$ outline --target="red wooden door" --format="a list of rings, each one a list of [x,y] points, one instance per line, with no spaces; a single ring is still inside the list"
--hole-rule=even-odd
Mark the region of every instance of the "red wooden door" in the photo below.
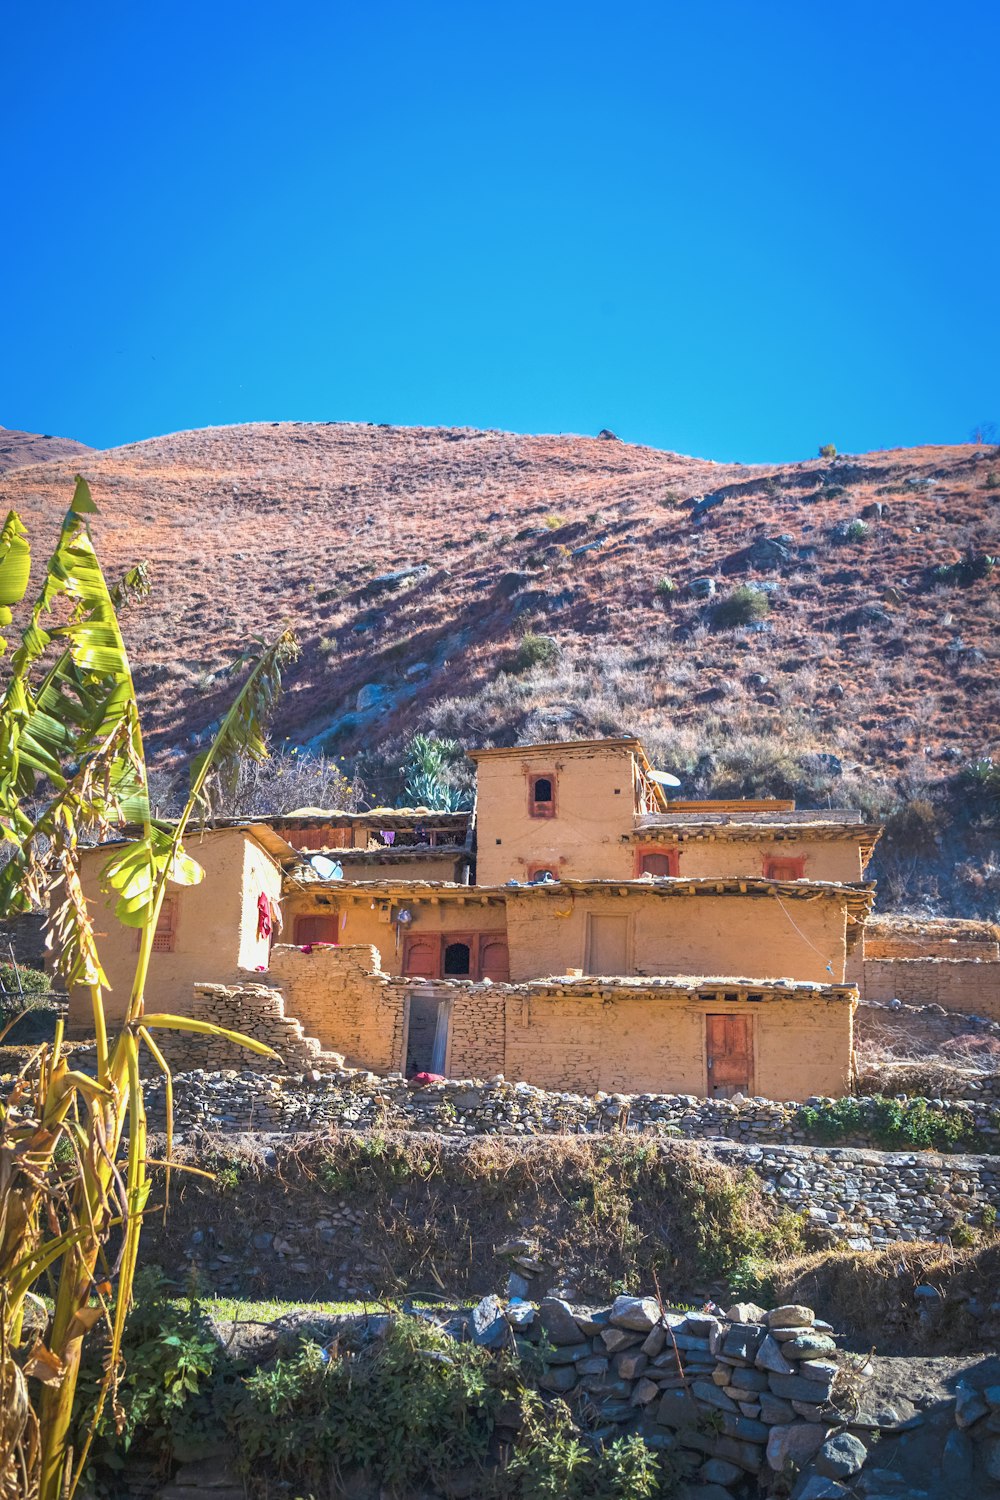
[[[506,937],[493,937],[483,936],[480,940],[479,967],[479,978],[487,978],[496,983],[509,982],[509,957]]]
[[[706,1016],[706,1042],[709,1097],[728,1098],[737,1093],[750,1095],[752,1072],[751,1017],[737,1014],[711,1014]]]
[[[405,977],[440,978],[441,949],[440,934],[424,935],[415,934],[407,936],[404,942],[402,972]]]
[[[294,944],[301,946],[312,943],[337,944],[339,939],[339,917],[335,914],[319,914],[299,915],[294,921]]]

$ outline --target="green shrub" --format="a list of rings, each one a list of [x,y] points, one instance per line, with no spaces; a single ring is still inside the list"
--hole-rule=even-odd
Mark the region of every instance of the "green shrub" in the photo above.
[[[654,592],[657,597],[664,600],[672,598],[678,592],[678,587],[675,581],[670,576],[666,576],[657,583]]]
[[[1000,818],[1000,763],[989,757],[982,757],[971,763],[959,773],[958,784],[961,793],[965,796],[973,811],[992,820]]]
[[[472,1344],[459,1344],[423,1320],[401,1317],[392,1321],[382,1338],[356,1347],[329,1351],[313,1344],[247,1377],[230,1419],[247,1472],[266,1469],[319,1493],[328,1493],[332,1476],[343,1469],[366,1469],[393,1493],[439,1486],[448,1474],[485,1463],[500,1404],[519,1393],[516,1360],[493,1356]]]
[[[715,626],[722,629],[737,628],[764,619],[770,611],[770,601],[767,594],[750,585],[740,585],[726,598],[718,602],[714,607],[712,616]]]
[[[548,1407],[531,1409],[521,1442],[506,1472],[517,1484],[516,1494],[524,1500],[654,1500],[674,1494],[679,1476],[668,1459],[651,1451],[639,1435],[618,1438],[596,1451],[579,1440],[579,1431],[565,1402],[556,1400]]]
[[[5,993],[0,995],[0,1004],[13,1000],[16,1004],[22,992],[25,997],[48,996],[51,992],[51,981],[49,975],[40,970],[19,965],[15,968],[11,963],[0,963],[0,989]]]
[[[985,487],[990,490],[994,490],[1000,488],[1000,475],[995,471],[989,471],[986,477]]]
[[[867,522],[859,518],[848,522],[839,522],[831,529],[830,536],[833,542],[840,545],[845,545],[863,542],[869,534],[870,528]]]
[[[558,644],[552,637],[530,632],[526,632],[512,655],[508,658],[506,669],[509,673],[518,674],[529,670],[535,667],[552,665],[559,658],[560,652]]]
[[[865,1138],[886,1149],[936,1149],[945,1151],[971,1147],[977,1142],[974,1118],[959,1111],[948,1111],[935,1107],[923,1099],[894,1099],[876,1095],[864,1099],[844,1098],[801,1108],[797,1116],[797,1124],[820,1142],[831,1143],[857,1137]]]
[[[203,1310],[195,1298],[178,1300],[159,1271],[145,1267],[136,1274],[134,1306],[127,1321],[123,1347],[126,1373],[117,1388],[117,1406],[122,1424],[117,1432],[110,1401],[101,1416],[90,1457],[89,1480],[126,1470],[131,1450],[141,1445],[145,1454],[168,1460],[176,1437],[214,1433],[214,1385],[222,1362],[220,1345]],[[76,1411],[80,1437],[85,1432],[102,1374],[98,1348],[89,1346],[78,1390]]]
[[[837,450],[834,444],[825,444],[820,446],[818,451],[821,458],[828,459],[834,459],[837,455]]]
[[[990,578],[995,568],[997,559],[992,555],[971,549],[960,561],[950,564],[941,564],[932,569],[932,578],[939,583],[965,586]]]
[[[558,529],[565,524],[565,518],[557,514],[551,514],[545,517],[544,525],[548,529],[553,530]]]

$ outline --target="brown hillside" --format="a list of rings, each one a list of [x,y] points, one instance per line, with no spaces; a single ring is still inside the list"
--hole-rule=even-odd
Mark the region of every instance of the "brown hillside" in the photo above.
[[[274,423],[189,432],[11,471],[0,477],[0,502],[20,508],[37,539],[54,534],[78,467],[90,481],[101,512],[93,527],[110,572],[144,556],[153,565],[154,597],[129,616],[127,627],[159,750],[179,749],[218,715],[228,688],[217,676],[255,633],[292,622],[305,647],[282,704],[277,733],[378,763],[376,752],[419,728],[477,743],[634,730],[645,737],[659,761],[685,774],[687,789],[794,790],[806,799],[914,792],[996,747],[1000,708],[997,577],[982,557],[1000,554],[1000,456],[987,446],[930,447],[776,466],[722,465],[600,438],[337,424]],[[768,591],[770,612],[747,626],[725,629],[716,605],[743,583]],[[554,637],[559,659],[524,672],[504,672],[523,631]],[[715,599],[698,599],[689,587],[699,577],[715,580]]]
[[[0,427],[0,471],[28,465],[33,465],[63,458],[74,458],[78,461],[81,456],[95,451],[76,440],[24,432]]]

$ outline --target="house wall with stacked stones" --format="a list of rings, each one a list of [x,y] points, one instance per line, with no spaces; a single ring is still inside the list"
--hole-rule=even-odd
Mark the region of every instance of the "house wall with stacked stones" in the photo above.
[[[705,1094],[708,1088],[705,1018],[710,1014],[741,1015],[748,1019],[753,1063],[749,1091],[779,1100],[845,1092],[849,1082],[855,993],[849,989],[818,985],[813,991],[772,986],[681,990],[665,981],[627,985],[580,979],[564,985],[474,985],[470,983],[405,981],[381,972],[378,951],[370,947],[301,949],[282,945],[273,949],[269,982],[280,987],[285,1010],[321,1048],[344,1056],[350,1063],[386,1073],[402,1066],[409,995],[416,993],[445,1002],[451,1010],[446,1068],[451,1077],[482,1077],[502,1073],[546,1089],[619,1090]]]
[[[402,1067],[406,987],[392,984],[382,970],[379,950],[369,944],[337,948],[314,947],[308,953],[294,946],[278,945],[272,950],[268,981],[282,989],[288,1013],[297,1017],[307,1034],[317,1039],[323,1048],[342,1054],[349,1063],[388,1072]]]
[[[984,962],[977,959],[919,958],[870,958],[865,956],[863,977],[864,995],[867,1000],[883,1002],[894,999],[916,1005],[936,1004],[948,1009],[1000,1020],[1000,962]]]

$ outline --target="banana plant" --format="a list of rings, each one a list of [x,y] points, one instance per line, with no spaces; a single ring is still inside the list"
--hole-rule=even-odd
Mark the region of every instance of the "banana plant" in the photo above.
[[[242,760],[265,758],[264,726],[297,645],[289,631],[261,647],[212,743],[192,764],[189,798],[178,820],[168,823],[152,818],[140,714],[118,615],[130,598],[148,588],[144,569],[134,569],[111,591],[98,561],[89,526],[95,508],[87,483],[80,477],[33,607],[12,654],[0,711],[0,836],[11,848],[0,876],[0,914],[48,907],[48,938],[66,983],[89,990],[96,1047],[96,1077],[73,1070],[65,1053],[61,1022],[51,1044],[38,1048],[0,1107],[0,1500],[69,1500],[80,1482],[94,1430],[108,1401],[116,1415],[122,1338],[151,1188],[141,1066],[143,1050],[167,1076],[167,1194],[172,1143],[171,1075],[154,1035],[159,1030],[207,1031],[265,1054],[271,1049],[247,1037],[183,1017],[147,1012],[146,995],[156,925],[168,886],[198,884],[205,872],[183,847],[186,829],[210,809],[213,786],[234,781]],[[117,849],[102,870],[103,891],[115,898],[117,919],[140,934],[125,1019],[109,1037],[103,997],[107,983],[78,867],[78,846],[99,841],[124,823],[137,827],[136,839]],[[21,519],[12,511],[0,532],[0,630],[10,626],[30,582],[30,544]],[[77,1453],[69,1445],[83,1342],[104,1327],[104,1376],[96,1410]],[[42,1279],[56,1290],[51,1320],[26,1319],[26,1309],[39,1309],[32,1290]]]

